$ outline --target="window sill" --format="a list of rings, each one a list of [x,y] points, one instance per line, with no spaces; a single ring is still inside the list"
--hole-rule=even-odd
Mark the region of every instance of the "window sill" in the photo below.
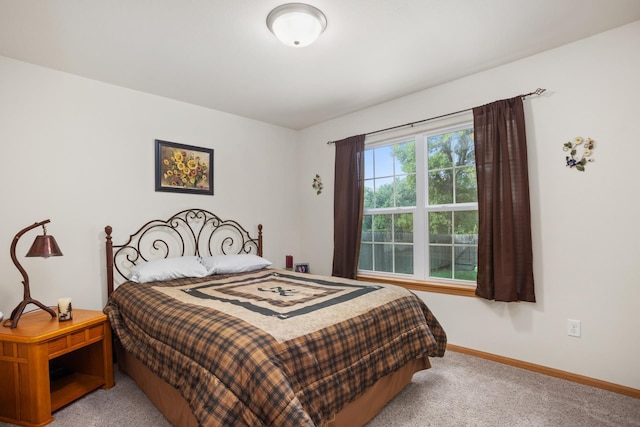
[[[378,282],[391,284],[403,287],[412,290],[427,292],[438,293],[470,297],[476,297],[475,292],[475,287],[451,284],[445,284],[430,282],[392,278],[357,274],[357,280]]]

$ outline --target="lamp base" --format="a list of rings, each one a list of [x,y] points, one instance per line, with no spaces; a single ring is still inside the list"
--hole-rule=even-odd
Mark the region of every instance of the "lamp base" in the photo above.
[[[55,311],[49,307],[38,301],[27,296],[12,312],[10,318],[11,323],[10,328],[13,329],[17,327],[20,318],[26,306],[31,303],[37,305],[42,309],[50,313],[53,318],[57,316]]]

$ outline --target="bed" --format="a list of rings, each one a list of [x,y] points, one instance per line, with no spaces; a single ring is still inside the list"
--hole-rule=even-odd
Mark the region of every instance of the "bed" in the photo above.
[[[384,405],[407,385],[416,371],[430,368],[429,357],[443,357],[446,345],[446,333],[421,298],[400,287],[295,272],[277,268],[262,256],[262,225],[252,234],[234,220],[224,220],[205,209],[186,209],[166,219],[147,222],[120,244],[113,243],[113,227],[105,226],[108,302],[104,309],[112,326],[119,369],[132,377],[168,420],[175,426],[360,426],[372,419]]]

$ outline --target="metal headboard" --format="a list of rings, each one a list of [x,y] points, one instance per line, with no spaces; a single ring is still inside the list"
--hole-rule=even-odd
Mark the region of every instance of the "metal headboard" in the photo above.
[[[262,224],[258,225],[258,238],[253,238],[246,229],[234,220],[223,220],[216,215],[204,209],[187,209],[173,215],[166,220],[153,220],[146,223],[128,238],[127,242],[121,245],[113,245],[112,240],[112,226],[105,226],[106,241],[107,287],[109,296],[114,290],[114,268],[121,277],[125,279],[130,268],[140,263],[155,259],[190,255],[203,256],[209,256],[217,254],[237,254],[241,253],[262,255]]]

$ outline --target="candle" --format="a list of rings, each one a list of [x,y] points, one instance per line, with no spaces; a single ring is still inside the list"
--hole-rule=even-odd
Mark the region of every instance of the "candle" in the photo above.
[[[72,320],[72,311],[71,298],[65,297],[58,299],[58,321],[65,321]]]
[[[287,255],[286,258],[286,268],[293,268],[293,257],[291,255]]]

